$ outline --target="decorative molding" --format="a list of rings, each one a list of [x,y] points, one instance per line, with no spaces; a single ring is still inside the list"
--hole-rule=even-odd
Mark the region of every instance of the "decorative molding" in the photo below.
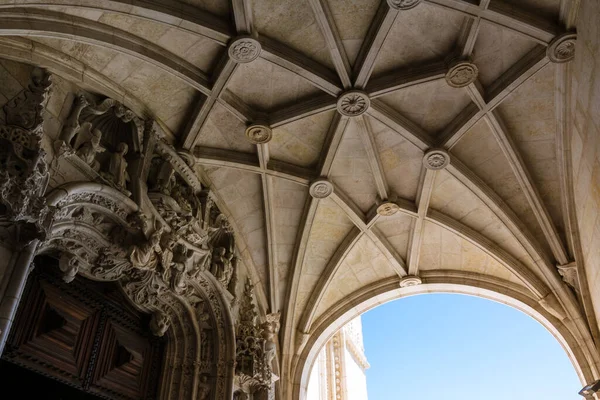
[[[416,286],[422,284],[422,279],[417,276],[411,275],[407,275],[400,280],[400,287],[403,288],[407,287]]]
[[[387,0],[387,2],[390,8],[397,10],[402,10],[402,11],[411,9],[417,6],[421,3],[421,0]]]
[[[259,41],[254,38],[250,36],[240,36],[233,39],[228,47],[228,55],[234,62],[239,63],[248,63],[253,61],[259,57],[261,52],[261,45]]]
[[[358,90],[350,90],[345,92],[338,97],[337,104],[337,111],[341,114],[345,116],[352,117],[356,117],[361,115],[365,113],[369,108],[370,104],[370,100],[368,95],[366,92]]]
[[[445,168],[449,165],[450,161],[450,156],[448,152],[442,149],[432,149],[427,151],[424,155],[423,160],[423,164],[427,169],[432,170],[440,170]]]
[[[253,144],[264,144],[269,142],[272,138],[272,129],[266,124],[258,123],[254,123],[246,128],[245,135],[249,142]]]
[[[446,81],[449,86],[456,88],[461,88],[469,85],[474,82],[477,78],[479,72],[476,65],[468,61],[459,61],[451,64],[449,69],[445,76]]]
[[[44,70],[37,68],[32,71],[30,84],[4,105],[5,124],[0,124],[0,201],[4,207],[0,219],[0,225],[18,224],[21,228],[16,236],[4,238],[17,247],[21,247],[36,239],[43,239],[49,232],[56,208],[47,205],[43,197],[50,176],[45,157],[46,153],[42,148],[43,124],[43,105],[51,84],[50,75]]]
[[[395,202],[391,201],[385,201],[380,204],[377,207],[376,211],[378,215],[383,216],[391,216],[396,214],[400,209],[400,207]]]
[[[313,182],[310,186],[309,191],[311,196],[316,199],[323,199],[328,197],[332,194],[334,190],[331,182],[325,179],[320,179]]]
[[[547,55],[550,61],[554,63],[563,63],[568,62],[574,59],[575,55],[577,37],[577,33],[565,33],[555,37],[550,43],[547,49]]]

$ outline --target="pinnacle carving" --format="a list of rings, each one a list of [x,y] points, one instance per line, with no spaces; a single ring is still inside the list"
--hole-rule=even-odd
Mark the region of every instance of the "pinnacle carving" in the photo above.
[[[459,88],[467,86],[472,83],[477,79],[478,75],[478,69],[476,65],[467,61],[459,61],[451,64],[450,68],[446,74],[445,78],[448,84],[452,87]]]
[[[358,90],[350,90],[340,95],[337,101],[337,109],[339,113],[345,116],[354,117],[364,114],[368,109],[370,105],[370,100],[368,96],[365,92]]]
[[[323,199],[329,197],[333,192],[333,186],[331,182],[325,179],[319,179],[311,184],[309,191],[312,197],[318,199]]]
[[[554,38],[547,48],[547,55],[551,62],[558,63],[563,63],[571,61],[575,56],[575,50],[576,46],[577,34],[575,33],[565,33]]]
[[[259,57],[261,50],[261,46],[259,42],[255,39],[249,36],[242,36],[233,40],[229,46],[228,53],[231,59],[237,63],[248,63],[253,61]]]
[[[400,10],[406,10],[411,9],[415,7],[421,3],[421,0],[387,0],[388,5],[393,9]]]
[[[245,132],[247,138],[250,143],[255,144],[262,144],[267,143],[271,140],[272,136],[272,131],[270,127],[266,124],[253,124],[248,126]]]
[[[424,166],[428,169],[433,170],[439,170],[445,168],[450,162],[450,156],[446,150],[440,149],[434,149],[426,152],[423,159]]]

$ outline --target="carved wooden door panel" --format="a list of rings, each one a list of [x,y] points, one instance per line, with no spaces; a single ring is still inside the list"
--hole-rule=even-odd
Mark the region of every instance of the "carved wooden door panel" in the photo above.
[[[55,259],[40,258],[28,281],[3,359],[67,384],[80,390],[107,399],[124,400],[155,399],[163,346],[160,340],[150,334],[148,328],[148,318],[131,307],[116,284],[94,282],[78,277],[71,283],[65,283],[58,277]]]

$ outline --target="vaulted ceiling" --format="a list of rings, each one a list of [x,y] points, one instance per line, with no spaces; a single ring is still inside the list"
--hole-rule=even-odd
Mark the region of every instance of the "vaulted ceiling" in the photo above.
[[[313,325],[353,295],[385,281],[412,282],[443,277],[457,281],[486,281],[540,301],[557,288],[555,264],[567,265],[572,259],[566,232],[563,200],[561,84],[560,43],[552,40],[561,34],[571,1],[554,0],[194,0],[161,2],[157,0],[29,0],[0,4],[0,56],[47,66],[68,80],[119,99],[138,112],[156,117],[175,145],[196,155],[198,174],[214,189],[236,230],[241,256],[257,285],[262,308],[285,313],[285,343],[291,343],[294,331],[310,333]]]

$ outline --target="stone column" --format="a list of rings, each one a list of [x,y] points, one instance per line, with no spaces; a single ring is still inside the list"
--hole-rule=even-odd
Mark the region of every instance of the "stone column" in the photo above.
[[[0,356],[2,355],[18,306],[21,300],[21,298],[38,244],[38,239],[25,246],[21,251],[15,251],[7,261],[3,282],[3,292],[0,298]]]

